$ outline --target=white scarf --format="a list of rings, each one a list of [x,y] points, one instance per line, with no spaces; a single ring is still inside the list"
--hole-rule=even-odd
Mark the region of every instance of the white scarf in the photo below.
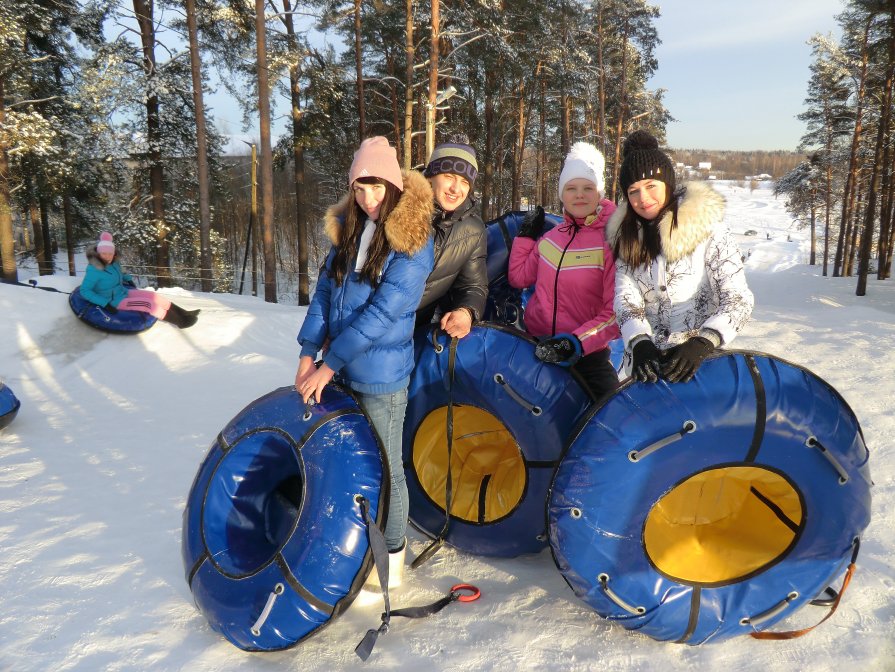
[[[364,229],[359,243],[355,269],[356,273],[361,271],[367,259],[369,247],[376,230],[376,222],[368,218],[366,221]]]

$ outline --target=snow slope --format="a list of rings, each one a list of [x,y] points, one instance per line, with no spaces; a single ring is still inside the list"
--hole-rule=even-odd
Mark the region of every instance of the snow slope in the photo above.
[[[895,295],[892,281],[870,281],[867,297],[854,297],[855,278],[822,278],[819,267],[807,267],[807,232],[796,230],[767,187],[754,191],[719,182],[729,204],[727,220],[747,257],[749,280],[757,299],[753,319],[734,345],[771,353],[805,366],[837,388],[858,415],[871,453],[871,470],[875,481],[872,523],[864,537],[856,575],[836,615],[808,636],[787,642],[761,642],[745,638],[699,647],[660,643],[606,622],[573,596],[547,553],[515,559],[486,559],[446,549],[408,576],[394,601],[400,606],[432,602],[458,581],[474,582],[484,593],[477,603],[451,605],[435,617],[413,622],[397,618],[366,664],[352,653],[366,629],[378,623],[379,606],[356,607],[295,650],[265,654],[242,653],[213,632],[192,604],[180,560],[181,513],[195,472],[216,434],[243,406],[270,390],[291,383],[299,350],[294,339],[305,310],[245,297],[164,290],[185,308],[202,308],[199,324],[183,333],[164,322],[137,336],[104,335],[75,320],[62,294],[0,284],[0,374],[23,403],[18,417],[0,436],[0,672],[186,670],[191,672],[368,670],[590,670],[635,672],[660,669],[777,671],[862,669],[866,672],[895,670],[895,494],[895,419],[890,409],[895,390]],[[822,618],[824,611],[807,606],[781,627],[804,627]],[[40,281],[67,291],[79,282],[64,275]],[[414,532],[410,551],[417,554],[426,543]]]

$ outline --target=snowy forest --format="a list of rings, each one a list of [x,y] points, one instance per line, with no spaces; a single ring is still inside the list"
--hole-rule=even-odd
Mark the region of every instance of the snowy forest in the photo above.
[[[658,7],[642,0],[560,0],[548,4],[526,0],[131,0],[0,0],[0,257],[3,282],[16,282],[23,258],[34,259],[42,275],[63,269],[76,276],[75,251],[102,230],[112,230],[125,253],[128,267],[156,286],[260,294],[269,302],[307,303],[323,244],[319,223],[324,209],[340,197],[354,149],[364,136],[385,135],[397,148],[405,168],[422,168],[434,143],[464,132],[477,150],[482,171],[476,188],[484,220],[537,203],[556,208],[554,186],[562,158],[576,139],[594,143],[606,155],[608,197],[616,196],[621,143],[630,131],[644,127],[661,139],[675,112],[663,104],[664,91],[648,89],[649,77],[661,66],[656,57]],[[824,275],[856,276],[858,296],[865,294],[868,278],[889,278],[893,243],[893,74],[895,70],[895,6],[890,0],[849,0],[837,18],[843,38],[817,35],[811,41],[814,55],[802,119],[806,124],[798,165],[776,179],[775,190],[799,225],[811,229],[811,264],[822,264]],[[224,156],[226,144],[203,100],[219,80],[261,130],[249,157]],[[272,110],[288,113],[291,123],[282,137],[272,137]]]

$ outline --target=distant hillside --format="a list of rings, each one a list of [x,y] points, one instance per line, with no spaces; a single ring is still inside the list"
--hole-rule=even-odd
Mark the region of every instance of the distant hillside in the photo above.
[[[748,151],[685,149],[670,149],[669,153],[675,161],[696,169],[700,163],[711,163],[710,173],[720,179],[729,179],[740,180],[750,176],[765,173],[777,178],[793,169],[806,156],[801,153],[782,150],[772,151],[760,150]]]

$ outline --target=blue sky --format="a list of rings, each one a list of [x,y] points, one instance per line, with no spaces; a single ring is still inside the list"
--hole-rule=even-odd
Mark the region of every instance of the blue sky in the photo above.
[[[666,88],[665,105],[676,121],[667,127],[667,145],[674,148],[795,150],[805,125],[795,117],[803,111],[812,57],[807,40],[816,33],[832,33],[838,39],[840,32],[834,17],[845,8],[842,0],[659,0],[662,17],[655,23],[662,43],[656,53],[660,68],[647,84],[651,89]]]

